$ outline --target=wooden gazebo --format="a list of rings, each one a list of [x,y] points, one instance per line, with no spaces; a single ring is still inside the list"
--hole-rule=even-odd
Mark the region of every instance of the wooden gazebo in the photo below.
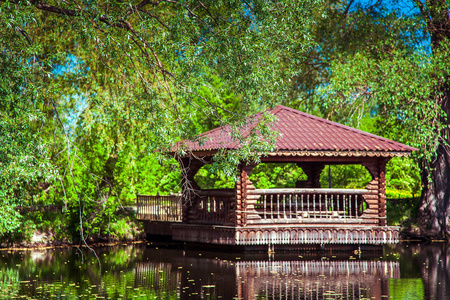
[[[388,161],[394,156],[407,156],[417,149],[368,133],[314,116],[280,105],[269,111],[279,119],[272,129],[281,133],[276,142],[276,150],[261,158],[261,163],[296,163],[307,176],[307,180],[298,182],[296,188],[282,189],[256,189],[248,177],[256,165],[240,164],[238,179],[233,189],[201,189],[195,181],[194,176],[205,163],[211,160],[213,155],[221,149],[233,150],[240,146],[232,139],[227,128],[220,127],[203,134],[204,139],[202,143],[186,142],[186,146],[192,151],[182,157],[178,157],[181,162],[186,181],[183,190],[184,201],[180,222],[173,222],[165,232],[170,232],[173,240],[196,243],[236,246],[314,244],[318,245],[335,244],[350,244],[355,245],[397,243],[399,234],[399,227],[386,225],[385,184],[385,168]],[[319,178],[324,165],[360,164],[365,167],[373,178],[364,189],[343,189],[321,188]],[[150,222],[146,227],[148,232],[152,230]],[[257,121],[261,114],[257,114],[253,119]]]

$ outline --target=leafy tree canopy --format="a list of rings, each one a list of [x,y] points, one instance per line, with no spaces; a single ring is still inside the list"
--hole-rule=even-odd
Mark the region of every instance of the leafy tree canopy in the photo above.
[[[421,150],[414,156],[419,166],[423,184],[419,234],[439,236],[449,235],[450,202],[449,163],[449,133],[450,93],[449,76],[450,66],[449,53],[450,39],[449,6],[447,1],[351,1],[327,1],[325,17],[318,21],[315,29],[318,45],[308,53],[308,59],[300,64],[305,72],[295,79],[289,104],[302,107],[328,118],[355,126],[360,126],[362,121],[369,116],[376,119],[375,132],[411,145]],[[412,191],[418,189],[414,185],[409,184]],[[409,173],[410,179],[417,176]]]
[[[82,238],[84,228],[102,216],[110,220],[112,208],[99,210],[110,202],[110,197],[120,197],[135,192],[126,178],[142,167],[139,162],[147,154],[162,154],[182,139],[195,139],[200,132],[209,127],[229,123],[238,128],[246,123],[244,117],[270,105],[273,98],[282,97],[289,91],[289,79],[300,72],[291,61],[300,61],[314,44],[311,34],[315,16],[322,13],[317,1],[179,1],[175,0],[139,1],[42,1],[0,0],[0,56],[2,79],[0,90],[1,162],[0,168],[1,200],[7,209],[2,210],[0,236],[10,233],[21,224],[14,206],[33,203],[32,195],[42,194],[41,199],[63,203],[71,224],[79,224]],[[266,143],[249,143],[247,147],[232,158],[250,158],[254,150],[267,151],[271,146]],[[225,167],[237,161],[222,160]],[[170,166],[163,166],[162,172],[170,173]],[[160,187],[165,191],[174,187]]]

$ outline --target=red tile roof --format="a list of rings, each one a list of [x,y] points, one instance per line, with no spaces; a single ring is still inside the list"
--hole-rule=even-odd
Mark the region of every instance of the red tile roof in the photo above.
[[[276,146],[277,152],[281,151],[332,152],[340,151],[353,152],[386,152],[409,153],[418,149],[394,141],[324,119],[280,105],[272,109],[270,113],[274,115],[278,118],[278,122],[271,128],[281,133],[277,139]],[[192,151],[211,151],[221,149],[236,149],[240,146],[231,138],[231,126],[223,126],[201,134],[201,138],[206,138],[204,143],[184,141],[185,145]],[[259,113],[249,120],[252,120],[243,132],[244,136],[255,124],[262,114]]]

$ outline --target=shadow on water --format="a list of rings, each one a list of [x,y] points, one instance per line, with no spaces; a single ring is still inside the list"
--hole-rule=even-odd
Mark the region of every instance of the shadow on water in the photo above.
[[[102,263],[100,269],[94,255],[86,251],[82,252],[72,249],[21,251],[0,251],[0,299],[18,299],[22,298],[37,299],[396,299],[433,299],[450,299],[450,248],[442,244],[401,244],[391,247],[385,247],[384,252],[365,252],[361,253],[327,252],[276,253],[270,256],[266,253],[222,253],[162,248],[139,245],[95,249]]]

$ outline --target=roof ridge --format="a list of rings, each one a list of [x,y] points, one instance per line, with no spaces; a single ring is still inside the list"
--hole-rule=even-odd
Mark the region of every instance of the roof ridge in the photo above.
[[[292,108],[281,105],[276,106],[273,111],[277,108],[276,113],[277,113],[284,109],[311,119],[334,126],[359,134],[370,137],[376,138],[388,143],[393,144],[399,144],[403,146],[405,146],[414,150],[418,150],[416,148],[397,142],[384,137],[380,136],[367,132],[345,125],[323,118],[318,117],[314,115],[303,112]]]

